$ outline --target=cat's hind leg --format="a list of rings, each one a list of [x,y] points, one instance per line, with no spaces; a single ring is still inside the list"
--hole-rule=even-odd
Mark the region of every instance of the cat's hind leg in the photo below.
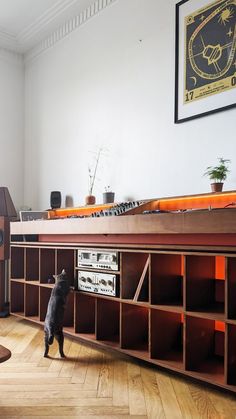
[[[61,332],[57,332],[57,334],[55,334],[55,337],[58,342],[59,348],[59,350],[60,356],[64,358],[65,356],[63,349],[64,342],[64,338],[63,331],[59,331]]]
[[[44,357],[48,357],[49,347],[48,339],[49,337],[47,332],[45,331],[44,341],[45,343]]]

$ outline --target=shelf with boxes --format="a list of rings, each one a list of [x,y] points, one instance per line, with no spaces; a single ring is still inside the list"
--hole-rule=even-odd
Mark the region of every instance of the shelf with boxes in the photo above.
[[[162,249],[120,246],[103,248],[96,246],[81,247],[75,244],[25,243],[13,242],[11,246],[11,275],[10,279],[11,297],[11,313],[42,324],[45,318],[48,303],[53,285],[49,280],[64,268],[74,281],[74,288],[69,295],[65,314],[64,331],[72,336],[115,349],[138,358],[231,390],[236,392],[236,259],[236,253],[230,251],[226,252],[199,250],[189,247],[188,251],[175,248]]]

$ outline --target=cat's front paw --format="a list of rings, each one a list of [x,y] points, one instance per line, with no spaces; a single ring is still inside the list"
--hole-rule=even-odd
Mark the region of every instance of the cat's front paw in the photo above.
[[[66,355],[64,353],[60,353],[61,358],[66,358]]]

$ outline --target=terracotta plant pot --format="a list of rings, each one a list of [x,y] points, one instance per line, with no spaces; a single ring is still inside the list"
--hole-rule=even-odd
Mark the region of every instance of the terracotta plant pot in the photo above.
[[[216,183],[211,183],[211,188],[212,192],[221,192],[223,188],[223,183],[219,182],[214,182]]]
[[[85,204],[88,205],[94,205],[96,201],[96,197],[92,195],[89,195],[85,197]]]

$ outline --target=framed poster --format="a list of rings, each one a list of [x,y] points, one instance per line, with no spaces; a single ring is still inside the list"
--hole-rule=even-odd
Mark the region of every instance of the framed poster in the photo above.
[[[188,120],[224,110],[236,106],[236,0],[183,0],[176,5],[176,68],[175,91],[175,123],[179,123]]]

